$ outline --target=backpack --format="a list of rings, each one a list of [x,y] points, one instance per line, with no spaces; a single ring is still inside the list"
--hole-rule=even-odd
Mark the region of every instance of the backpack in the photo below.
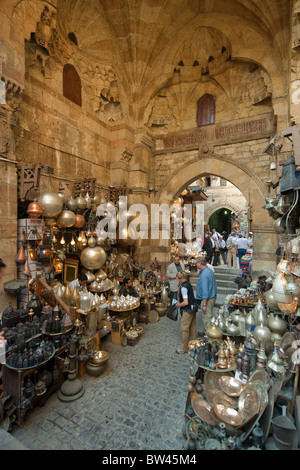
[[[226,248],[229,250],[232,249],[233,245],[234,247],[232,237],[229,237],[227,240],[226,244]]]

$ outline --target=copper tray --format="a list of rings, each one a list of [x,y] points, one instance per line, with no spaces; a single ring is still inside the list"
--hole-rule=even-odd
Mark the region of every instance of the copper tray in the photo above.
[[[240,382],[232,377],[228,376],[223,376],[218,379],[218,382],[220,387],[222,391],[231,397],[236,397],[240,396],[244,388],[244,385]]]
[[[260,400],[258,392],[250,385],[247,385],[244,389],[239,397],[238,404],[239,412],[243,419],[244,423],[248,422],[251,419],[259,412],[260,408]]]
[[[213,409],[216,415],[220,420],[229,425],[235,427],[240,427],[243,423],[243,419],[242,417],[237,410],[234,409],[229,407],[225,407],[224,405],[218,404],[220,405],[215,405]]]
[[[230,407],[236,409],[238,406],[238,400],[227,395],[221,390],[219,389],[214,389],[212,390],[206,391],[205,395],[207,400],[212,407],[216,405],[221,404],[227,407]]]
[[[219,422],[216,417],[213,409],[211,405],[205,400],[200,396],[201,397],[196,397],[192,398],[191,402],[192,406],[193,409],[199,418],[206,423],[214,426],[219,424]]]

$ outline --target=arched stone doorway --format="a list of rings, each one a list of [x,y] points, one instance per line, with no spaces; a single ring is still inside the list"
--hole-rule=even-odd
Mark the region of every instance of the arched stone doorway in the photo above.
[[[256,176],[252,170],[242,164],[237,165],[229,159],[215,155],[203,158],[196,158],[189,164],[181,167],[171,175],[167,183],[157,195],[157,202],[161,204],[165,203],[172,205],[173,201],[180,195],[184,188],[197,179],[206,175],[214,175],[225,179],[229,181],[239,189],[246,199],[250,210],[251,229],[254,233],[254,247],[253,270],[259,272],[266,272],[276,269],[275,258],[275,252],[277,245],[277,237],[273,227],[273,221],[263,207],[265,204],[265,199],[268,195],[267,189],[262,180]],[[159,256],[162,262],[162,244],[165,248],[165,264],[169,262],[169,241],[160,241]],[[151,246],[151,254],[155,255],[155,246]]]

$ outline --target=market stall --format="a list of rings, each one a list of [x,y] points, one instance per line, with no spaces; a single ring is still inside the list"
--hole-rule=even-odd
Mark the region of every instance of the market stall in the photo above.
[[[160,267],[155,259],[148,270],[134,262],[132,242],[104,236],[99,227],[99,222],[108,216],[109,210],[118,214],[117,202],[120,194],[124,194],[124,187],[95,195],[95,180],[85,180],[74,185],[72,194],[68,196],[62,191],[42,193],[32,201],[20,201],[18,252],[16,259],[19,278],[6,284],[3,288],[17,299],[17,306],[8,305],[2,314],[0,329],[6,341],[6,352],[1,367],[1,386],[0,417],[3,425],[8,428],[14,422],[19,426],[23,425],[25,415],[33,406],[43,403],[54,391],[62,401],[73,401],[85,394],[81,378],[86,373],[94,377],[100,377],[107,365],[110,356],[100,347],[104,339],[121,346],[135,346],[143,333],[143,324],[156,322],[167,312],[168,296],[165,280],[161,278]],[[138,297],[123,296],[119,293],[124,278],[131,276]],[[107,211],[98,210],[102,203]],[[86,282],[79,283],[82,274]]]
[[[186,448],[193,449],[245,450],[250,448],[261,449],[299,449],[299,431],[298,412],[295,414],[297,394],[299,396],[299,367],[297,357],[297,347],[300,334],[298,297],[300,290],[297,263],[281,260],[277,267],[277,272],[267,279],[265,275],[253,282],[246,288],[239,289],[235,294],[227,296],[224,304],[215,314],[211,324],[207,329],[204,337],[189,343],[190,373],[185,425],[183,431],[186,441]]]

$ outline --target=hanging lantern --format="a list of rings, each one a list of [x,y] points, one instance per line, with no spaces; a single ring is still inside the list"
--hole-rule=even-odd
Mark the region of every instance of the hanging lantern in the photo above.
[[[16,263],[19,264],[24,264],[26,260],[26,256],[24,247],[23,243],[22,243],[18,252],[16,259]]]
[[[79,229],[84,227],[85,223],[85,218],[80,214],[76,214],[75,220],[74,227]]]
[[[68,228],[73,226],[74,225],[76,220],[76,216],[74,212],[68,210],[64,210],[58,215],[57,220],[58,227],[59,226],[64,228]]]
[[[38,203],[38,199],[34,199],[33,202],[30,203],[28,207],[27,212],[30,218],[37,218],[41,216],[43,212],[43,207]]]
[[[32,277],[29,266],[28,259],[26,259],[23,272],[24,275],[30,277],[30,278]]]
[[[32,228],[26,237],[26,241],[29,243],[32,248],[35,248],[37,245],[42,239],[41,235],[38,232],[36,228]]]
[[[60,244],[63,245],[66,243],[64,237],[63,233],[60,241]]]
[[[40,205],[44,208],[43,215],[45,217],[51,217],[49,218],[55,217],[62,211],[63,207],[63,201],[61,197],[56,193],[44,193],[39,197],[38,201]]]

